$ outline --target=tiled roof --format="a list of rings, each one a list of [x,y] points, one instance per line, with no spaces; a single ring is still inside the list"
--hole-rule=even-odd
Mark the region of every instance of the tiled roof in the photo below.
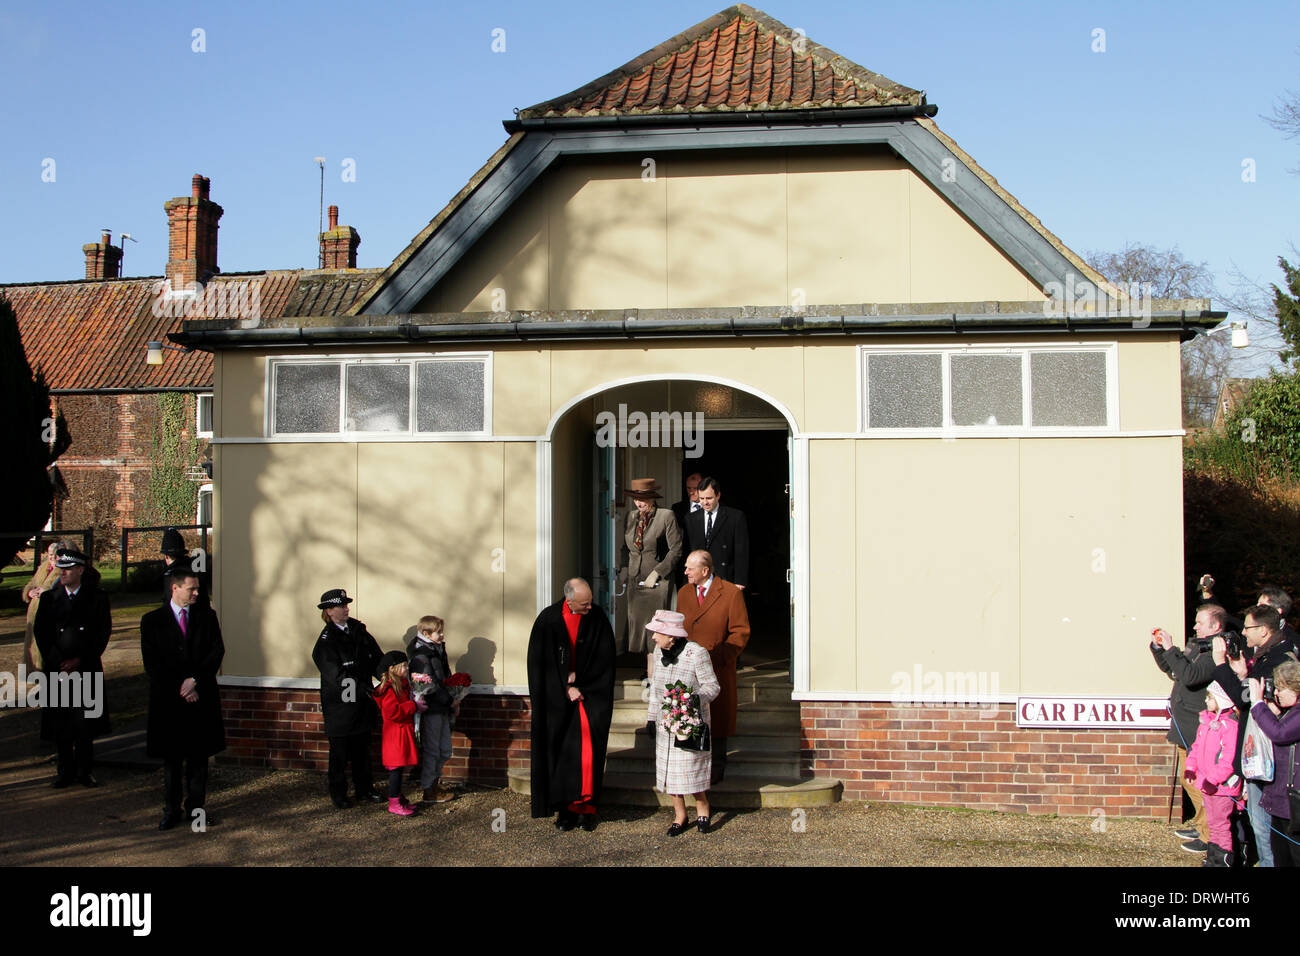
[[[518,112],[518,119],[687,112],[771,110],[921,105],[925,95],[863,68],[759,11],[741,3],[727,9],[650,50],[621,67],[575,91]]]
[[[27,358],[33,368],[41,367],[52,390],[87,389],[206,388],[213,384],[212,356],[205,352],[166,352],[162,366],[150,366],[144,361],[147,341],[166,341],[167,333],[180,331],[183,319],[228,316],[181,315],[181,308],[168,308],[160,297],[161,277],[89,280],[0,286],[0,295],[8,299],[14,309]],[[291,270],[219,275],[209,281],[210,296],[224,291],[230,312],[253,301],[234,298],[235,283],[257,283],[257,303],[261,317],[344,314],[382,269]]]

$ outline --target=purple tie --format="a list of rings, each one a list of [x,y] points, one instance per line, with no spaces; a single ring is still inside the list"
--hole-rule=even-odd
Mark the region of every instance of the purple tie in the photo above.
[[[188,610],[185,608],[181,608],[179,616],[179,622],[181,631],[183,636],[187,637],[188,627]]]

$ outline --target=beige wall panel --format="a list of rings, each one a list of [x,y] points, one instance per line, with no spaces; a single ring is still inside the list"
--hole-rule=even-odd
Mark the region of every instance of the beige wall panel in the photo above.
[[[537,542],[537,446],[533,443],[508,443],[503,446],[505,462],[504,546],[498,577],[503,579],[504,595],[503,642],[494,676],[497,683],[515,686],[527,686],[527,644],[536,614]]]
[[[985,300],[1012,301],[1043,297],[1041,293],[1011,261],[915,173],[908,176],[910,204],[911,289],[907,302],[964,302]]]
[[[550,260],[549,309],[586,309],[667,308],[666,177],[643,180],[640,154],[559,167],[547,179]]]
[[[809,512],[810,530],[810,690],[852,690],[858,666],[859,649],[853,636],[858,625],[858,581],[854,538],[855,512],[861,502],[853,499],[855,459],[853,441],[811,441],[809,465],[812,493]]]
[[[925,684],[931,674],[945,675],[974,673],[989,694],[1015,692],[1019,675],[1017,663],[1020,594],[1018,584],[1018,440],[856,441],[858,641],[857,678],[859,690],[924,694],[927,688],[914,686],[918,664]]]
[[[551,387],[552,415],[574,396],[606,383],[628,378],[650,376],[673,377],[680,374],[707,375],[742,383],[762,391],[787,407],[799,423],[802,417],[804,387],[799,347],[790,345],[704,346],[695,347],[674,343],[650,347],[635,345],[620,347],[557,347],[551,351]]]
[[[1041,440],[1022,442],[1021,480],[1022,492],[1022,694],[1168,695],[1170,682],[1155,666],[1148,649],[1150,628],[1159,625],[1182,637],[1182,546],[1181,441],[1176,438]]]
[[[215,435],[222,437],[264,437],[265,382],[265,354],[242,351],[216,352],[216,365],[214,369],[215,393]]]
[[[1139,338],[1121,337],[1118,351],[1121,429],[1128,430],[1178,429],[1182,427],[1181,412],[1181,371],[1180,348],[1176,333]]]
[[[858,391],[858,370],[860,358],[855,344],[825,345],[811,343],[802,349],[806,406],[803,427],[810,432],[854,432],[858,426],[858,406],[861,400]]]
[[[792,297],[801,288],[806,305],[872,302],[905,302],[909,295],[907,166],[896,155],[871,152],[819,155],[796,151],[788,159],[789,283]]]
[[[543,435],[549,423],[549,396],[548,392],[550,359],[549,352],[541,350],[507,349],[494,350],[492,362],[493,404],[493,434],[498,436]]]
[[[275,445],[234,445],[222,447],[221,513],[221,584],[218,607],[226,648],[225,675],[295,677],[316,676],[310,653],[322,623],[316,606],[323,591],[341,586],[357,598],[356,521],[357,446],[348,444],[283,444]],[[352,607],[362,621],[380,608],[377,600],[369,594]]]
[[[660,175],[667,180],[668,308],[789,304],[789,288],[787,270],[787,201],[783,159],[780,155],[730,159],[723,168],[718,160],[675,160],[661,164]]]
[[[357,545],[357,615],[385,650],[403,648],[420,616],[433,613],[446,620],[449,656],[454,665],[468,651],[475,651],[469,671],[477,683],[491,682],[493,668],[501,668],[504,577],[493,570],[495,548],[503,548],[503,446],[486,442],[370,443],[359,445]]]
[[[549,257],[547,203],[546,198],[549,176],[544,174],[488,231],[416,308],[415,312],[462,311],[543,310],[548,308],[548,281]],[[494,289],[504,289],[504,303],[494,302]]]

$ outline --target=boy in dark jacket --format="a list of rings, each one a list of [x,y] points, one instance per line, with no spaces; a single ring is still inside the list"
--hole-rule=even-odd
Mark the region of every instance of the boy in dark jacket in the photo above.
[[[422,805],[447,802],[455,798],[455,793],[440,785],[441,770],[452,754],[451,723],[459,711],[459,703],[444,686],[444,682],[451,674],[445,647],[442,619],[429,615],[421,618],[417,626],[417,635],[407,647],[413,692],[419,692],[422,683],[413,675],[422,674],[430,678],[423,696],[428,708],[419,715],[421,750],[421,771]]]

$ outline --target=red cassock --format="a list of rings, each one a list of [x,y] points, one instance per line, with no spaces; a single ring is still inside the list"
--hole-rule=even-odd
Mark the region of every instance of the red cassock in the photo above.
[[[383,719],[382,738],[382,762],[385,768],[392,769],[414,765],[419,762],[414,736],[414,716],[417,711],[416,705],[405,688],[399,691],[390,684],[377,699]]]

